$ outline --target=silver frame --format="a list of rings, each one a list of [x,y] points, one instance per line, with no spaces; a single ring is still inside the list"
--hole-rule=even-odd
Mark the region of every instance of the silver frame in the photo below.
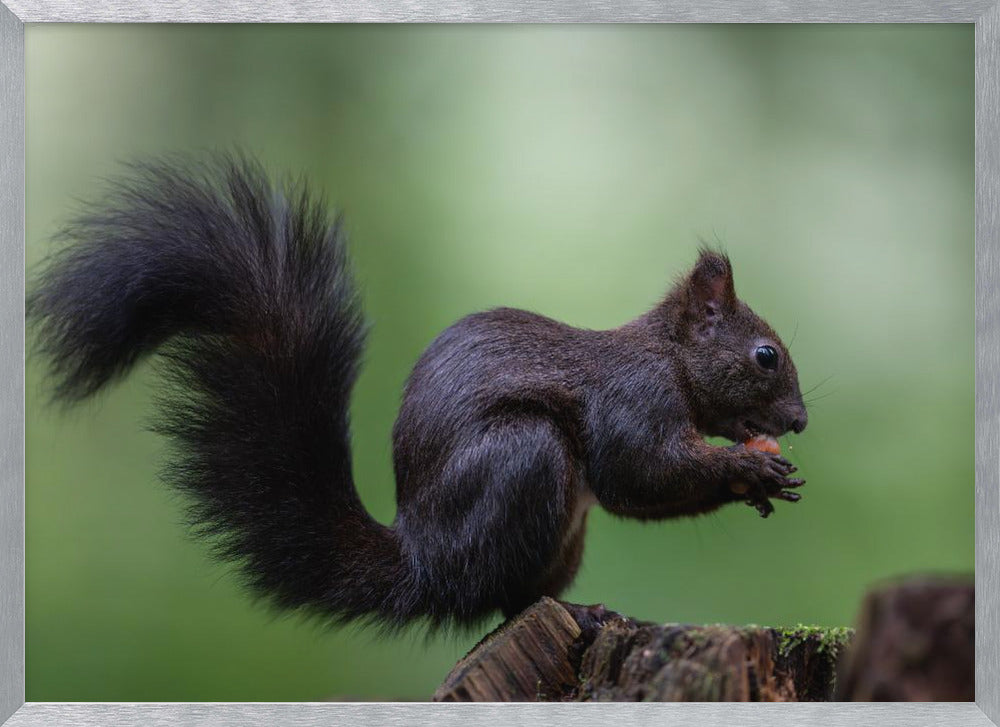
[[[99,725],[303,725],[408,723],[454,725],[493,720],[535,725],[597,725],[624,719],[646,724],[763,725],[915,725],[967,727],[994,725],[1000,720],[1000,412],[1000,387],[997,383],[1000,350],[1000,74],[1000,0],[669,0],[497,0],[479,5],[471,0],[347,0],[334,7],[316,0],[278,1],[218,0],[9,0],[0,7],[0,259],[9,261],[0,271],[0,367],[7,375],[0,377],[0,674],[0,717],[9,727]],[[24,703],[24,185],[25,179],[24,22],[65,22],[665,22],[958,22],[975,24],[976,256],[976,703],[911,704],[574,704],[212,704]]]

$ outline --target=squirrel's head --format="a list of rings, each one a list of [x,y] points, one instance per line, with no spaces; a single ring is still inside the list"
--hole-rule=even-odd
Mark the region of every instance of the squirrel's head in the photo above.
[[[679,282],[666,298],[661,308],[669,320],[682,374],[686,379],[696,424],[704,435],[727,437],[736,442],[745,441],[757,433],[778,436],[789,431],[801,432],[807,424],[807,414],[800,391],[796,368],[786,348],[771,327],[736,296],[729,257],[711,250],[702,250],[699,259],[689,274]]]

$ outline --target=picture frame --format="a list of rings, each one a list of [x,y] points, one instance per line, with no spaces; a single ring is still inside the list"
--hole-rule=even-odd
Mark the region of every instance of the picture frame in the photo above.
[[[657,2],[629,0],[613,5],[569,1],[498,0],[487,7],[457,0],[423,4],[404,0],[352,1],[333,7],[309,0],[295,3],[193,2],[79,3],[66,0],[39,2],[9,1],[0,6],[0,230],[0,249],[7,263],[0,273],[0,364],[8,375],[0,379],[0,488],[0,673],[0,722],[13,726],[54,725],[247,725],[380,724],[391,722],[452,725],[495,720],[537,725],[598,724],[617,719],[662,724],[987,725],[1000,723],[1000,484],[1000,365],[1000,59],[1000,0],[962,0],[941,4],[923,0],[879,4],[864,0],[804,1],[786,3],[732,2]],[[24,254],[25,110],[24,23],[49,22],[628,22],[823,23],[886,22],[971,23],[975,25],[976,173],[976,409],[976,703],[902,704],[802,703],[778,705],[738,704],[304,704],[93,704],[25,703],[24,653]]]

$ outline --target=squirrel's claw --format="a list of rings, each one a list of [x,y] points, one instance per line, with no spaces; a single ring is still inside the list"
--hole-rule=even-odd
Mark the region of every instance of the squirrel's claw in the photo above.
[[[767,499],[760,500],[747,500],[747,504],[756,508],[761,518],[766,518],[773,513],[775,509],[772,503]]]

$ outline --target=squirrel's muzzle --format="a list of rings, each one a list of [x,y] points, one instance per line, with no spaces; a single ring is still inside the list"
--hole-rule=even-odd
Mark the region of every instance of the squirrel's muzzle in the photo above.
[[[797,434],[801,433],[806,428],[808,421],[808,414],[804,405],[800,403],[792,414],[789,422],[787,428]]]

